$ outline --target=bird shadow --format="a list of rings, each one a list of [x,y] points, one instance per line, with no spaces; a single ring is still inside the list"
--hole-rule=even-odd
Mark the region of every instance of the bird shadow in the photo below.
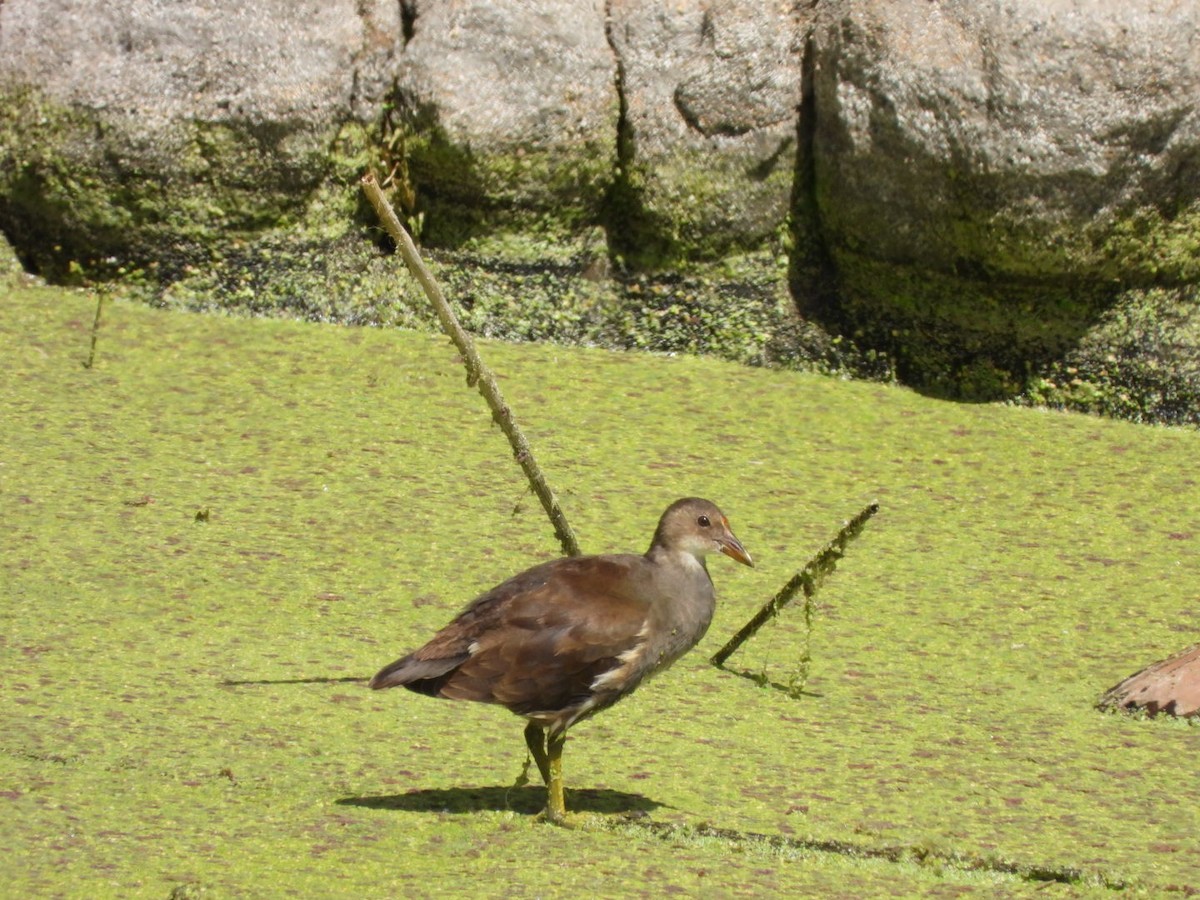
[[[485,811],[509,811],[531,815],[541,812],[547,803],[545,787],[478,786],[440,789],[416,789],[402,794],[347,797],[335,801],[337,805],[377,809],[456,814],[467,814]],[[567,794],[569,807],[573,812],[588,812],[606,814],[645,814],[664,805],[640,794],[607,789],[570,789]]]

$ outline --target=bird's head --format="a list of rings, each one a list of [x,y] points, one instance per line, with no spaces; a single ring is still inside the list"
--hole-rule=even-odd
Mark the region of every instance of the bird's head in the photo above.
[[[664,512],[659,522],[651,547],[661,547],[668,551],[685,551],[702,560],[709,552],[718,551],[748,566],[754,566],[752,558],[732,531],[726,517],[717,506],[710,501],[698,498],[685,498],[675,502]]]

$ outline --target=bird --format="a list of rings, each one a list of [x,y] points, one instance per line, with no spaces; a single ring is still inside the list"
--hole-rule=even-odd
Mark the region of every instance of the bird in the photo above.
[[[561,758],[568,729],[630,694],[647,678],[667,668],[698,643],[708,629],[715,610],[715,590],[704,558],[716,550],[751,568],[755,564],[718,507],[709,500],[693,497],[676,500],[662,513],[648,550],[642,555],[632,553],[567,557],[533,566],[478,596],[423,646],[381,669],[368,683],[375,690],[401,686],[431,697],[497,704],[526,719],[524,741],[548,790],[544,819],[560,825],[567,821]]]

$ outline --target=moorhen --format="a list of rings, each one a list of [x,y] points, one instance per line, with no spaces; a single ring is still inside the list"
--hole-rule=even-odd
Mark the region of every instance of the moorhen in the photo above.
[[[714,588],[705,564],[705,555],[717,550],[750,567],[754,563],[716,505],[704,499],[688,498],[675,501],[662,515],[646,555],[620,554],[563,558],[528,569],[479,596],[424,646],[380,670],[369,682],[372,689],[401,686],[426,695],[499,704],[529,720],[523,735],[549,791],[545,817],[555,823],[565,820],[561,759],[567,728],[631,693],[644,679],[666,668],[700,641],[710,624],[715,604]]]

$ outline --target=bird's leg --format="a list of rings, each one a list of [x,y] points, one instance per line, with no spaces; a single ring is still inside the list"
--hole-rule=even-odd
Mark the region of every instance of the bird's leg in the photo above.
[[[548,821],[557,824],[564,824],[566,817],[564,793],[562,777],[562,763],[561,759],[566,737],[565,732],[551,733],[547,737],[546,754],[548,763],[547,782],[548,799],[545,813]]]
[[[540,724],[530,721],[524,731],[524,735],[527,747],[533,759],[537,766],[544,783],[548,783],[550,778],[548,757],[546,751],[546,731]]]
[[[527,746],[533,759],[536,764],[545,784],[550,784],[550,771],[546,748],[546,736],[544,728],[538,723],[530,721],[525,728],[524,735]]]

